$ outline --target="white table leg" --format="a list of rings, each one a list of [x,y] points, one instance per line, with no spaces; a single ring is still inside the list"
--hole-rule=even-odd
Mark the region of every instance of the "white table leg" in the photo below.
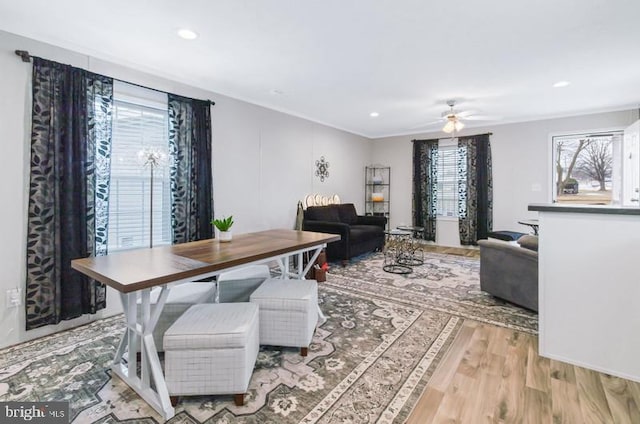
[[[311,268],[315,263],[316,260],[324,247],[318,247],[314,252],[306,267],[300,272],[299,270],[298,279],[305,279],[305,277]],[[317,307],[318,317],[322,324],[327,321],[327,317],[323,312],[318,303]],[[299,258],[300,264],[302,258]]]
[[[305,277],[309,271],[314,265],[318,257],[322,250],[322,247],[318,247],[314,252],[305,268],[300,273],[298,277],[298,279],[305,279]]]
[[[143,290],[141,294],[142,323],[142,336],[146,335],[148,331],[147,325],[149,325],[150,317],[150,290]],[[141,340],[141,346],[140,351],[141,355],[141,374],[142,382],[143,386],[149,386],[150,379],[149,370],[149,358],[144,347],[145,343]]]
[[[168,286],[163,287],[152,314],[150,310],[150,289],[142,290],[140,307],[142,311],[141,322],[138,322],[137,309],[138,309],[137,292],[121,294],[122,301],[126,316],[127,328],[113,362],[112,371],[117,375],[167,420],[175,416],[175,411],[170,402],[168,390],[152,334],[168,296],[170,290]],[[137,362],[136,358],[138,337],[140,337],[140,350],[142,359],[141,368],[141,378],[137,374]],[[122,356],[126,348],[128,349],[127,366],[122,365]],[[151,388],[150,380],[154,381],[155,389]]]

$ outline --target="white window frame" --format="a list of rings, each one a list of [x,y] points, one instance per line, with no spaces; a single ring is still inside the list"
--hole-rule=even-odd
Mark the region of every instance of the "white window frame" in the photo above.
[[[161,147],[168,155],[168,94],[117,81],[114,84],[114,137],[116,125],[116,112],[119,105],[126,104],[150,110],[156,110],[166,116],[165,134],[166,146]],[[171,245],[172,232],[171,225],[170,183],[169,179],[168,160],[163,169],[154,169],[154,206],[153,210],[154,232],[153,246]],[[112,226],[114,217],[112,207],[117,207],[118,199],[115,195],[114,161],[120,160],[114,155],[113,147],[117,142],[113,136],[112,143],[112,162],[109,203],[108,252],[114,252],[149,247],[148,228],[142,228],[142,242],[129,246],[123,246],[120,242],[126,235],[126,231],[119,235],[120,240],[115,240],[115,235]],[[142,185],[146,187],[150,181],[150,170],[137,157],[126,159],[136,161],[140,171],[139,178]],[[148,214],[149,193],[145,190],[140,200],[143,206],[142,214]],[[143,216],[142,221],[145,226],[149,226],[149,216]],[[135,179],[137,176],[128,174],[125,179]],[[158,181],[162,181],[160,192],[160,197],[158,191]],[[141,145],[140,150],[148,146]],[[162,235],[158,238],[158,229]],[[158,203],[163,205],[158,209]]]
[[[554,138],[566,136],[564,137],[576,136],[584,134],[591,134],[615,132],[624,132],[626,127],[618,126],[614,127],[592,128],[576,130],[560,131],[548,133],[547,150],[547,174],[548,181],[546,185],[549,188],[547,198],[548,203],[556,203],[556,188],[554,183],[555,177],[555,159]]]

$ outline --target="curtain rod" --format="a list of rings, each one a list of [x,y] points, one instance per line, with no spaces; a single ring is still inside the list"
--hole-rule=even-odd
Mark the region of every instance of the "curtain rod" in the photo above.
[[[470,135],[460,136],[454,136],[453,138],[464,138],[480,136],[484,135],[488,135],[490,136],[494,134],[490,132],[486,133],[483,133]],[[447,136],[445,137],[441,137],[430,139],[426,139],[429,140],[439,140],[445,138],[451,138],[453,137]],[[424,141],[424,139],[414,139],[410,141],[412,142],[421,141]]]
[[[488,133],[483,133],[470,135],[458,136],[458,138],[462,137],[464,138],[468,137],[472,137],[484,135],[488,135],[490,136],[494,134],[490,132],[486,132]]]
[[[111,77],[114,81],[118,81],[146,89],[162,93],[170,94],[176,96],[183,97],[187,98],[187,96],[180,95],[162,90],[150,87],[116,78]],[[31,62],[31,58],[36,57],[40,59],[49,60],[35,56],[30,55],[28,51],[22,50],[15,50],[15,54],[21,58],[23,62],[29,63]],[[214,101],[207,99],[206,102],[213,106],[215,103]],[[91,70],[87,72],[92,72]]]

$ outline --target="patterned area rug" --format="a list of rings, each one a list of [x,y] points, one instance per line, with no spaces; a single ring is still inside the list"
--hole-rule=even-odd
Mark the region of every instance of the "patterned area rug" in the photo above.
[[[444,254],[429,252],[424,252],[424,264],[413,268],[413,272],[403,275],[388,273],[383,270],[384,255],[378,252],[358,258],[345,267],[336,264],[332,265],[327,281],[327,285],[385,299],[393,300],[454,315],[537,335],[538,314],[496,298],[480,290],[479,275],[479,258]]]
[[[403,422],[441,358],[457,333],[462,320],[445,313],[323,286],[320,291],[321,308],[330,319],[318,328],[307,358],[300,357],[297,349],[281,348],[261,349],[244,407],[235,407],[231,396],[186,397],[181,399],[171,423],[301,423],[382,422]],[[111,378],[110,363],[123,329],[123,318],[119,316],[17,346],[0,352],[0,401],[39,401],[66,400],[70,402],[71,415],[74,423],[113,423],[120,422],[153,423],[165,422],[155,412],[118,378]]]
[[[283,423],[404,422],[458,331],[464,317],[531,332],[535,331],[536,319],[534,314],[496,300],[478,291],[478,259],[429,253],[424,264],[407,276],[387,274],[381,270],[382,254],[375,254],[357,261],[346,267],[332,266],[327,282],[320,284],[319,301],[329,320],[317,329],[307,358],[300,357],[297,348],[261,348],[244,407],[235,407],[231,396],[182,397],[170,423]],[[110,364],[124,327],[122,316],[117,316],[0,351],[0,401],[39,401],[68,400],[74,423],[160,423],[165,421],[118,378],[111,378]]]

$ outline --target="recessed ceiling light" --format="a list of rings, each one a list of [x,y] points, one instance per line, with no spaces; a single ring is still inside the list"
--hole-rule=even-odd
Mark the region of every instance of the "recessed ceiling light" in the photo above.
[[[369,115],[374,118],[379,116],[379,113],[377,112],[371,112]]]
[[[178,36],[186,40],[192,40],[197,38],[198,34],[195,32],[191,30],[187,29],[181,29],[177,31]]]
[[[566,87],[571,84],[570,83],[569,81],[559,81],[553,84],[554,89],[555,88],[559,88]]]

